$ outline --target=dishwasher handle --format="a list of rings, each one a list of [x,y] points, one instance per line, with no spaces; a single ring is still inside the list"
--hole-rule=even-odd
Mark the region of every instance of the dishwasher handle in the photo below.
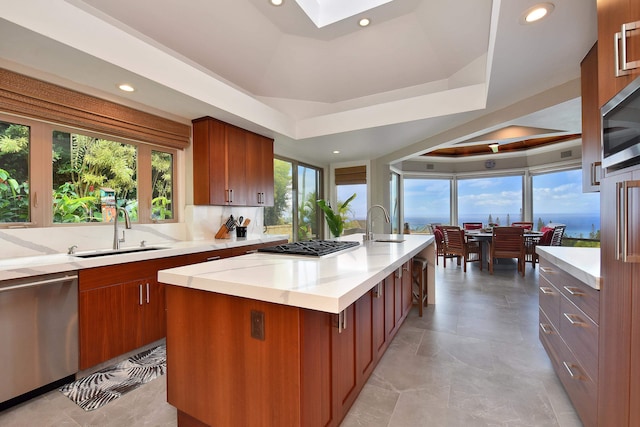
[[[38,281],[21,284],[12,286],[4,287],[0,287],[0,293],[2,292],[19,289],[33,287],[53,283],[58,283],[71,280],[75,280],[79,277],[76,275],[67,276],[49,279]]]

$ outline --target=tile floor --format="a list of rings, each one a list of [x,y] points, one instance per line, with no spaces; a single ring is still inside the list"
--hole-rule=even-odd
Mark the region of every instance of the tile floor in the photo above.
[[[550,363],[538,339],[538,307],[537,270],[528,265],[525,279],[515,273],[515,265],[500,264],[492,276],[473,263],[466,274],[455,264],[437,268],[437,304],[426,309],[421,319],[414,308],[343,422],[342,427],[487,426],[581,426],[580,422],[553,371]],[[88,426],[176,426],[176,410],[165,402],[166,382],[163,376],[96,411],[85,412],[56,390],[0,413],[0,427]]]

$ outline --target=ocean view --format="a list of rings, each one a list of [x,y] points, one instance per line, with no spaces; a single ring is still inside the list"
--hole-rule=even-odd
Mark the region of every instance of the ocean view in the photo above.
[[[591,231],[600,231],[600,219],[599,214],[548,214],[534,214],[534,229],[538,230],[538,224],[541,219],[543,224],[554,223],[567,225],[564,236],[580,238],[588,238]],[[449,224],[449,216],[444,217],[406,217],[403,221],[408,222],[411,230],[418,230],[425,229],[427,224],[434,223]],[[491,217],[494,223],[505,225],[521,220],[519,214],[492,214]],[[459,226],[464,222],[478,222],[482,221],[485,226],[489,223],[489,214],[478,214],[476,215],[460,215]]]

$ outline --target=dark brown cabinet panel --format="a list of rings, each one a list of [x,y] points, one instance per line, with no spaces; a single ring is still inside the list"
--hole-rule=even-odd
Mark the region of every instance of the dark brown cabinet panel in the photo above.
[[[582,113],[582,184],[583,192],[595,192],[599,191],[600,180],[602,175],[601,160],[601,117],[600,108],[598,100],[598,45],[596,43],[582,61],[581,66],[581,91]]]
[[[628,204],[626,215],[622,215],[619,204],[625,192],[619,187],[623,182],[631,183],[640,180],[640,171],[636,170],[609,176],[603,180],[601,187],[601,273],[603,285],[601,290],[600,305],[599,389],[598,414],[600,425],[636,426],[640,423],[640,410],[637,403],[640,398],[640,325],[640,263],[622,261],[620,245],[624,239],[621,227],[626,223],[628,227],[627,234],[628,252],[636,254],[640,253],[640,220],[640,188],[629,188],[627,192]]]
[[[626,23],[639,25],[640,17],[640,3],[636,0],[597,0],[598,26],[598,58],[599,104],[600,108],[634,79],[640,75],[640,67],[632,69],[621,76],[616,77],[616,63],[621,63],[622,49],[620,41],[616,41],[616,33],[621,33],[621,26]],[[627,47],[626,51],[627,61],[640,61],[640,29],[627,31],[626,37]],[[616,49],[619,60],[616,61]]]
[[[253,133],[210,117],[204,117],[193,121],[193,152],[194,204],[199,205],[264,206],[273,206],[273,140]]]
[[[541,258],[540,263],[539,298],[539,336],[551,360],[556,372],[584,425],[593,426],[597,425],[598,389],[598,359],[599,333],[598,318],[599,292],[578,280],[556,265],[550,263],[547,259]]]

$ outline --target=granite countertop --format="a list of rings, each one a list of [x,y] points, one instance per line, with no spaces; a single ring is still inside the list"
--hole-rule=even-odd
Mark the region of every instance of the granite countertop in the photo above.
[[[552,246],[537,246],[536,251],[539,256],[556,265],[574,277],[580,280],[592,288],[599,290],[601,285],[600,268],[600,248],[594,248],[574,247]]]
[[[89,268],[162,258],[250,245],[272,242],[288,238],[284,235],[250,235],[245,239],[227,239],[169,242],[165,244],[150,245],[150,247],[157,247],[161,249],[87,258],[81,258],[73,255],[61,254],[34,256],[0,259],[0,281],[23,278],[46,274],[66,272]],[[124,251],[136,247],[122,247]],[[80,251],[77,255],[84,253]]]
[[[163,283],[202,290],[332,313],[340,313],[404,263],[433,243],[434,239],[431,235],[376,236],[376,238],[405,239],[400,243],[362,241],[363,234],[355,234],[339,239],[360,241],[359,246],[322,257],[275,254],[261,252],[242,256],[159,271],[158,280]]]

